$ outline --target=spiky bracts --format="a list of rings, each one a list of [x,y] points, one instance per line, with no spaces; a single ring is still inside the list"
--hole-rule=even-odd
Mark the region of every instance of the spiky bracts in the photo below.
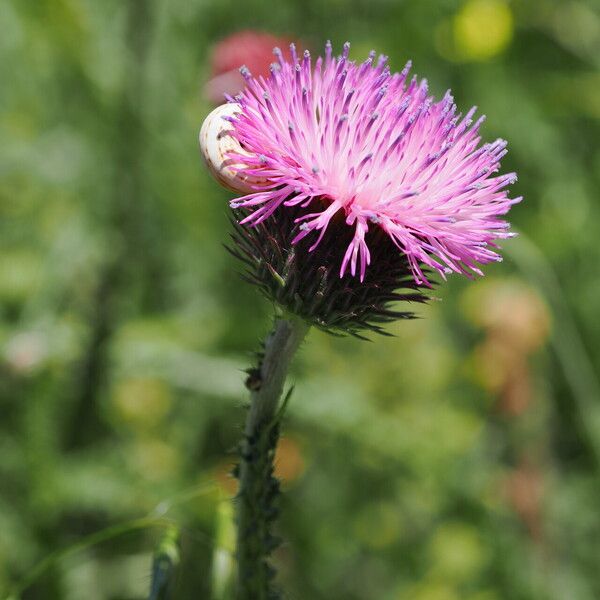
[[[338,270],[347,243],[352,239],[352,233],[341,219],[334,219],[330,224],[330,236],[312,251],[308,252],[309,240],[303,239],[294,244],[290,243],[301,229],[297,219],[300,210],[278,208],[270,217],[251,227],[238,224],[244,215],[240,210],[233,218],[233,243],[228,249],[247,266],[245,277],[260,288],[265,296],[291,313],[299,316],[309,323],[329,333],[362,337],[361,332],[370,331],[385,334],[382,324],[399,319],[409,319],[415,317],[411,311],[395,310],[392,305],[399,301],[422,303],[429,299],[422,291],[423,286],[414,281],[408,262],[402,254],[398,253],[392,241],[380,231],[374,230],[366,235],[373,248],[373,263],[362,282],[358,278],[347,276],[340,279]]]
[[[495,240],[511,237],[508,223],[501,218],[519,198],[510,199],[505,188],[516,180],[516,174],[497,175],[502,157],[506,154],[506,141],[498,140],[480,146],[479,128],[484,118],[473,121],[474,107],[464,117],[458,113],[449,90],[440,102],[428,94],[427,80],[408,79],[410,63],[399,73],[391,73],[384,55],[377,60],[373,51],[362,65],[349,60],[349,44],[345,44],[342,55],[335,58],[328,42],[324,58],[318,58],[313,66],[309,52],[299,58],[292,44],[290,62],[276,49],[277,60],[268,78],[253,78],[248,69],[241,69],[247,83],[243,93],[230,101],[238,104],[239,114],[227,118],[243,151],[229,153],[231,161],[238,164],[239,175],[260,180],[252,192],[231,202],[232,207],[249,210],[243,221],[246,226],[258,225],[275,213],[300,207],[304,212],[294,214],[300,227],[292,242],[311,239],[302,251],[309,253],[335,238],[331,225],[340,218],[351,235],[342,236],[343,251],[335,264],[339,277],[348,273],[366,280],[368,270],[376,268],[377,241],[383,236],[371,235],[379,231],[391,240],[397,253],[404,255],[415,282],[429,284],[423,267],[436,271],[443,277],[451,271],[469,276],[482,273],[478,265],[500,260]]]

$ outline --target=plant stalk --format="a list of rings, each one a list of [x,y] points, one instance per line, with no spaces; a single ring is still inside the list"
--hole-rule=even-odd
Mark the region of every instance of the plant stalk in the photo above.
[[[250,405],[245,426],[244,437],[240,446],[240,461],[238,469],[239,487],[237,498],[237,524],[238,600],[273,600],[279,597],[273,586],[274,571],[269,562],[269,555],[279,542],[270,530],[278,512],[276,501],[279,491],[279,483],[275,477],[273,460],[279,435],[280,414],[278,408],[288,370],[292,359],[308,330],[308,325],[298,318],[286,316],[277,318],[272,331],[266,340],[257,368],[250,370],[246,385],[251,391]]]

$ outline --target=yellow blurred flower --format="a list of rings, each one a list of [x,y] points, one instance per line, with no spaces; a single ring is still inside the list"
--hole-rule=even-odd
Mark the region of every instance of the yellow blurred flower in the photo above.
[[[450,585],[446,583],[436,582],[425,582],[406,590],[404,590],[397,596],[398,600],[459,600],[460,597],[456,590]]]
[[[474,350],[471,361],[476,382],[499,398],[499,407],[504,413],[516,416],[524,412],[531,403],[533,396],[528,358],[548,340],[551,327],[550,311],[544,300],[533,288],[516,279],[502,279],[488,281],[467,291],[463,298],[463,307],[469,319],[485,331],[485,337]]]
[[[119,382],[115,388],[112,397],[112,403],[118,417],[128,424],[137,429],[147,430],[159,425],[169,412],[171,405],[171,397],[169,388],[162,380],[150,378],[133,378]]]
[[[472,293],[477,297],[472,304],[471,318],[476,323],[509,343],[513,351],[518,350],[525,353],[535,351],[547,340],[550,329],[550,312],[545,302],[535,290],[524,283],[517,280],[508,279],[492,281]]]
[[[167,443],[157,439],[145,439],[137,442],[132,446],[131,459],[134,467],[144,478],[153,481],[159,481],[168,478],[177,471],[180,463],[179,456],[176,450]]]
[[[354,521],[353,526],[354,532],[357,538],[373,549],[381,549],[391,545],[401,537],[402,521],[400,512],[401,510],[398,506],[388,502],[370,503],[359,513]]]
[[[437,50],[447,59],[458,62],[467,61],[483,61],[491,58],[506,50],[512,39],[514,30],[513,13],[505,0],[467,0],[451,19],[443,21],[438,27],[436,34]]]
[[[489,554],[476,528],[459,522],[442,524],[434,534],[429,547],[429,552],[432,565],[431,575],[438,581],[461,583],[476,577],[487,565],[489,558]]]

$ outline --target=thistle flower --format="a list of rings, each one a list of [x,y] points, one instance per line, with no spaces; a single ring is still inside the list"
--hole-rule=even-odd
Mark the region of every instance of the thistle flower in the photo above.
[[[277,49],[269,78],[253,78],[248,68],[241,67],[247,88],[212,115],[222,123],[219,138],[225,160],[213,161],[205,150],[207,161],[229,186],[245,194],[230,202],[240,218],[235,240],[247,262],[253,263],[251,276],[274,300],[326,329],[334,321],[344,329],[359,329],[390,316],[387,303],[397,299],[426,300],[419,289],[432,286],[429,277],[436,272],[444,279],[453,271],[467,276],[482,275],[480,265],[501,260],[496,242],[512,236],[508,223],[501,218],[520,198],[510,199],[505,188],[516,180],[516,173],[499,175],[500,161],[507,151],[504,139],[480,145],[479,129],[484,117],[472,122],[476,107],[460,115],[449,90],[439,102],[429,95],[426,79],[408,78],[410,61],[400,73],[391,73],[385,55],[376,59],[373,51],[362,65],[349,60],[349,43],[344,45],[342,56],[333,57],[331,44],[327,43],[324,58],[318,57],[313,68],[308,50],[300,59],[292,43],[289,60]],[[335,293],[352,298],[336,304]],[[406,294],[397,294],[398,288],[408,288]],[[320,291],[324,301],[318,305]]]
[[[273,475],[273,458],[286,399],[278,410],[289,363],[312,324],[330,333],[349,333],[360,337],[363,329],[384,333],[380,323],[414,315],[389,308],[397,300],[424,302],[431,273],[460,273],[470,277],[482,273],[479,266],[500,259],[495,241],[511,237],[508,223],[501,218],[520,198],[510,199],[505,188],[517,179],[515,174],[497,175],[507,144],[502,140],[480,145],[479,128],[483,118],[473,123],[474,107],[464,116],[458,114],[450,91],[437,103],[428,93],[426,80],[407,79],[410,63],[399,73],[392,74],[383,55],[376,62],[374,51],[361,66],[349,60],[349,43],[336,59],[328,42],[324,58],[318,58],[313,69],[308,51],[300,60],[292,43],[289,62],[277,48],[270,76],[254,79],[245,66],[240,71],[246,82],[244,91],[208,116],[200,132],[200,148],[211,171],[222,184],[244,195],[232,201],[234,231],[231,252],[249,267],[245,276],[288,313],[278,315],[246,383],[252,397],[240,449],[237,527],[238,597],[242,600],[280,597],[273,585],[269,557],[277,541],[271,532],[279,486]]]

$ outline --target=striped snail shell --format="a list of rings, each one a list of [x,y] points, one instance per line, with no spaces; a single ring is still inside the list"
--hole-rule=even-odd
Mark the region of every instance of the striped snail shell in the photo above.
[[[228,189],[246,194],[256,192],[256,187],[266,183],[267,179],[241,173],[236,169],[243,168],[243,164],[235,163],[232,159],[227,157],[228,153],[233,152],[243,155],[252,156],[240,144],[233,134],[233,124],[223,117],[232,117],[241,112],[241,106],[236,103],[227,103],[216,108],[208,115],[202,125],[199,135],[199,142],[202,155],[211,173],[219,183]]]

